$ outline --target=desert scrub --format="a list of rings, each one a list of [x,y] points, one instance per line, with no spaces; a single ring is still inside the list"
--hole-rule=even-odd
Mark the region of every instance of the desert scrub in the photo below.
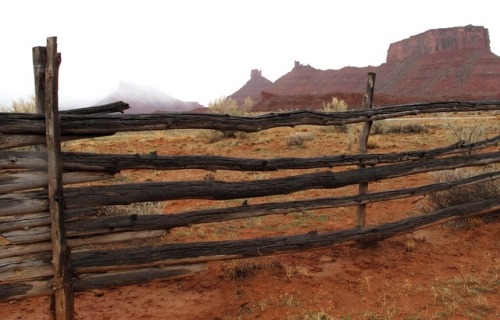
[[[11,106],[0,105],[0,112],[19,113],[36,113],[35,96],[31,96],[27,99],[20,98],[12,102]]]
[[[500,180],[487,181],[459,187],[455,187],[448,190],[429,194],[426,201],[422,207],[422,211],[425,213],[450,207],[472,203],[490,199],[498,198],[500,194]],[[497,171],[500,169],[500,165],[494,164],[480,169],[476,168],[463,168],[452,170],[434,172],[430,174],[433,180],[439,183],[443,182],[459,180],[485,173]],[[482,223],[483,218],[477,217],[470,217],[466,218],[460,219],[448,223],[449,226],[459,229],[465,229],[470,228]]]
[[[444,122],[444,126],[451,134],[451,139],[455,142],[460,142],[471,143],[480,141],[485,139],[488,134],[488,130],[484,123],[472,123],[472,124],[468,121],[464,122],[463,120],[451,119],[446,116],[440,116]]]
[[[314,140],[314,134],[307,132],[297,132],[285,138],[286,146],[289,148],[293,148],[297,147],[304,148],[305,146],[305,142]]]
[[[228,115],[237,116],[243,116],[248,115],[252,108],[254,104],[253,100],[248,96],[240,107],[235,100],[227,97],[221,97],[209,103],[208,107],[208,111],[212,113],[224,114]],[[237,138],[237,131],[231,130],[224,130],[218,131],[213,130],[210,132],[220,133],[218,134],[213,134],[214,137],[211,142],[215,142],[225,138]],[[219,136],[219,138],[216,137]]]
[[[429,130],[427,126],[421,124],[415,123],[411,123],[403,125],[390,125],[383,121],[374,121],[371,129],[371,133],[375,135],[376,134],[380,135],[389,134],[412,134],[427,133]]]
[[[163,202],[142,202],[140,203],[133,203],[129,205],[121,205],[103,206],[96,208],[96,214],[99,216],[112,216],[133,215],[131,214],[142,215],[159,214],[163,213]]]

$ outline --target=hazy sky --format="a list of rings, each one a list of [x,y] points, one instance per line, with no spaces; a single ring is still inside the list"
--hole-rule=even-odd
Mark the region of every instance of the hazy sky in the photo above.
[[[384,63],[389,44],[430,29],[472,25],[489,28],[492,52],[500,56],[500,20],[495,0],[422,0],[418,1],[368,0],[335,1],[331,0],[282,0],[187,0],[171,1],[87,0],[83,1],[33,0],[17,0],[0,2],[0,32],[2,43],[0,59],[0,104],[9,105],[12,100],[29,97],[33,92],[32,46],[45,46],[47,37],[57,36],[59,52],[63,55],[60,70],[60,108],[89,106],[117,88],[120,80],[158,88],[176,98],[187,101],[197,101],[205,105],[218,97],[230,95],[249,80],[251,69],[261,69],[263,76],[273,81],[291,70],[296,60],[319,69],[339,69],[345,66],[376,66]]]

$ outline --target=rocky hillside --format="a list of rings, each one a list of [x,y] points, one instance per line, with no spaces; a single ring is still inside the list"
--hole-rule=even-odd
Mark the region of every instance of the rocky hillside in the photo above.
[[[249,81],[241,88],[237,91],[228,97],[235,99],[238,105],[242,105],[245,99],[249,97],[255,102],[261,101],[261,92],[266,90],[268,88],[273,84],[270,80],[262,76],[261,70],[253,69],[251,72],[251,77]]]
[[[300,109],[308,107],[301,102],[305,96],[319,96],[328,102],[333,95],[351,97],[352,103],[346,99],[351,107],[355,108],[361,106],[361,99],[356,102],[355,95],[365,93],[367,72],[377,73],[375,89],[375,105],[393,104],[397,101],[404,103],[422,101],[464,99],[470,100],[491,99],[500,99],[500,58],[491,52],[489,34],[487,28],[470,25],[463,27],[430,30],[389,45],[386,62],[377,67],[346,67],[339,70],[319,70],[296,61],[293,69],[264,90],[261,101],[255,106],[253,110],[270,111],[280,104],[281,108],[286,104],[288,109]]]

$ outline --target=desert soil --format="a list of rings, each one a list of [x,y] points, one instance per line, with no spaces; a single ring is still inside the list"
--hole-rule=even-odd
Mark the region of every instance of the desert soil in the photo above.
[[[443,224],[432,226],[382,241],[369,246],[347,245],[312,251],[259,258],[208,263],[205,271],[179,279],[160,280],[138,285],[75,294],[76,319],[82,319],[285,319],[500,319],[500,223],[498,219],[486,222],[474,218],[466,229]],[[312,127],[277,129],[209,143],[206,136],[197,132],[144,133],[83,141],[66,145],[67,150],[120,153],[197,154],[220,154],[245,157],[316,156],[349,152],[347,135]],[[157,241],[204,241],[304,233],[313,230],[323,231],[353,227],[355,208],[341,208],[196,226],[174,230]],[[445,146],[453,141],[441,126],[431,126],[431,131],[425,134],[372,136],[372,152],[381,153]],[[238,176],[230,172],[220,171],[209,173],[198,170],[171,172],[130,171],[122,172],[116,179],[121,182],[135,181],[178,180],[203,178],[210,174],[216,179],[262,179],[277,176],[284,173],[245,173]],[[418,197],[368,205],[368,224],[373,225],[403,218],[418,213],[426,198]],[[0,303],[0,319],[48,319],[48,297],[41,297]],[[425,174],[370,184],[370,191],[401,188],[424,184],[433,180],[430,175]],[[210,201],[184,200],[163,203],[163,215],[211,205]],[[295,131],[311,137],[300,147],[289,146],[286,141]],[[284,199],[294,199],[325,195],[313,190],[295,195],[287,195]],[[332,191],[328,194],[336,195],[355,192],[356,187]]]

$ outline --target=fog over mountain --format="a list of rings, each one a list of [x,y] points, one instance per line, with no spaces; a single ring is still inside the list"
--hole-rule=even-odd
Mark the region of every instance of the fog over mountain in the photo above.
[[[183,112],[192,110],[203,107],[203,106],[196,102],[188,102],[182,101],[171,96],[159,89],[158,87],[121,81],[119,84],[118,88],[103,99],[97,102],[96,105],[120,101],[124,101],[130,105],[130,109],[125,112],[128,113],[147,113],[170,112]]]

